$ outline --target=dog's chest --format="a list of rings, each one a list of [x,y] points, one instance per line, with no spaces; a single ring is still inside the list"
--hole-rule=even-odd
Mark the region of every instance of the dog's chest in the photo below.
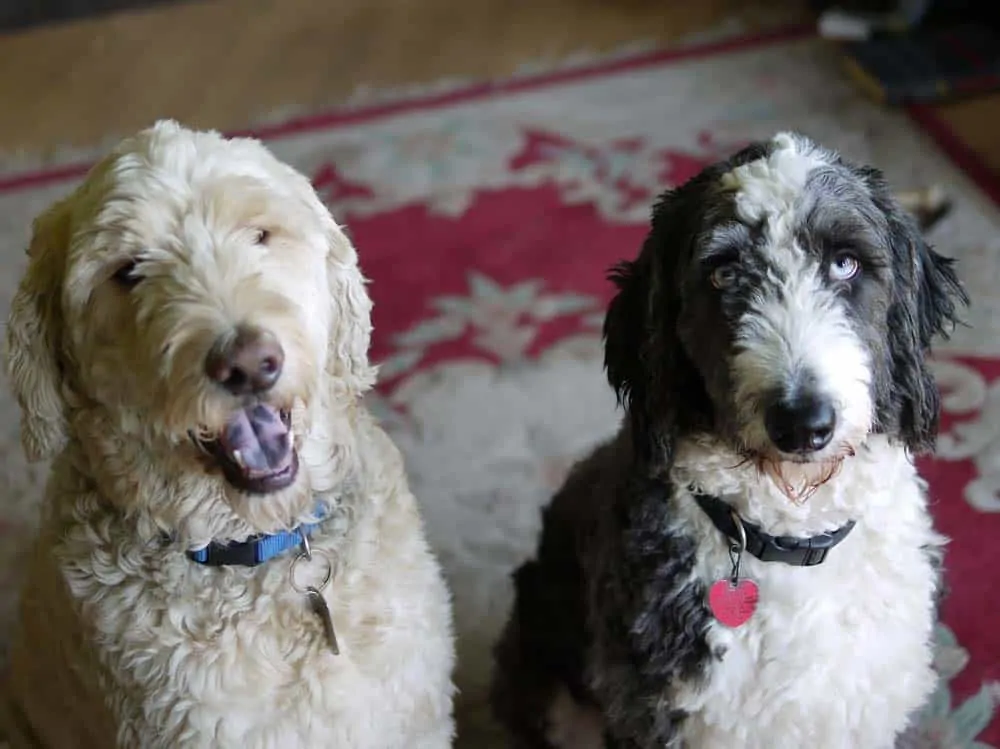
[[[890,488],[893,496],[872,498],[881,505],[872,509],[850,534],[818,567],[795,567],[779,562],[765,563],[744,554],[741,574],[757,583],[759,594],[756,609],[748,621],[732,628],[715,621],[706,636],[714,654],[703,686],[684,685],[673,696],[674,704],[692,713],[684,728],[689,747],[741,746],[745,749],[776,749],[806,745],[834,748],[864,747],[872,749],[892,746],[893,736],[934,684],[929,661],[935,574],[924,547],[936,543],[925,514],[920,488],[914,479]],[[727,540],[703,517],[692,515],[692,527],[698,535],[699,559],[694,575],[707,586],[731,574],[732,564]]]
[[[305,593],[291,585],[293,552],[252,569],[203,568],[184,558],[161,564],[155,580],[143,575],[125,576],[115,584],[99,586],[91,611],[103,632],[102,660],[109,672],[108,688],[115,693],[122,684],[134,684],[117,709],[126,745],[130,736],[146,747],[152,734],[163,737],[163,746],[290,748],[295,747],[403,746],[413,706],[396,704],[400,699],[427,701],[428,724],[437,709],[430,694],[447,692],[447,620],[441,616],[447,600],[430,567],[419,563],[408,543],[379,554],[369,539],[359,539],[357,548],[337,548],[355,564],[337,566],[328,585],[322,586],[322,569],[317,576],[340,652],[335,655],[323,622]],[[321,558],[326,547],[321,536],[313,544],[313,553]],[[416,625],[400,626],[400,613],[419,618]]]
[[[204,570],[213,580],[199,595],[183,602],[176,597],[166,615],[175,618],[176,627],[165,622],[149,633],[171,643],[150,658],[149,675],[160,677],[145,680],[146,705],[184,706],[189,745],[198,746],[198,736],[222,732],[222,745],[234,745],[252,738],[253,746],[308,746],[361,716],[382,698],[380,685],[392,665],[381,658],[379,649],[359,635],[358,622],[391,630],[384,616],[386,609],[377,592],[366,601],[357,596],[355,588],[363,586],[363,580],[335,579],[320,594],[328,610],[340,653],[334,654],[315,603],[291,586],[288,559],[279,559],[267,564],[272,568],[245,583],[229,571]],[[142,632],[122,642],[124,658],[144,646]],[[163,714],[156,719],[164,729],[173,721]],[[145,596],[140,594],[133,603],[142,607]]]

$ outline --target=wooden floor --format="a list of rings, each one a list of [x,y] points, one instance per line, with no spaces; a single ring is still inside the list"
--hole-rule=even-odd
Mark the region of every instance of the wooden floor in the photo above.
[[[750,29],[809,19],[804,0],[381,0],[201,0],[0,36],[0,152],[44,152],[63,145],[87,145],[135,130],[159,116],[174,116],[194,126],[242,128],[283,107],[307,111],[340,102],[362,84],[374,88],[428,82],[449,77],[496,77],[511,73],[524,63],[559,59],[578,51],[602,52],[632,41],[669,42],[737,20]],[[945,114],[986,161],[1000,170],[1000,142],[990,128],[1000,115],[999,95],[946,107]]]

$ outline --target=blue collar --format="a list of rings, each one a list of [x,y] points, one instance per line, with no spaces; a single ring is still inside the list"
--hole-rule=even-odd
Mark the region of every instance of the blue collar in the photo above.
[[[304,537],[311,535],[325,517],[325,507],[320,505],[314,510],[319,519],[316,523],[305,523],[290,531],[284,531],[274,534],[261,534],[251,537],[245,541],[222,543],[212,542],[204,548],[187,551],[187,556],[193,561],[206,566],[255,566],[266,562],[291,549],[302,545]]]

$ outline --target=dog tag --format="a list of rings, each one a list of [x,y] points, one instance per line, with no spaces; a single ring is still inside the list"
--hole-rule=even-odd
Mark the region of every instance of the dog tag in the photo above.
[[[329,609],[320,591],[314,587],[306,587],[306,596],[313,611],[320,619],[328,645],[335,656],[340,654],[339,647]]]
[[[730,578],[717,580],[710,588],[708,598],[709,606],[716,619],[726,627],[735,628],[740,627],[750,619],[754,613],[757,606],[759,592],[757,584],[752,580],[746,578],[736,581]]]
[[[717,581],[710,587],[708,595],[708,605],[716,620],[727,627],[736,628],[746,623],[753,615],[758,604],[759,590],[757,584],[751,579],[741,578],[741,560],[747,544],[746,532],[740,517],[733,510],[733,519],[738,535],[729,548],[729,552],[732,568],[729,577]]]

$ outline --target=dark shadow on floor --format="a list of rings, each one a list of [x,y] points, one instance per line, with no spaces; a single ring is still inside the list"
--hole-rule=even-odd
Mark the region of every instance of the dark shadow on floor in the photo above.
[[[108,14],[116,11],[136,9],[171,3],[176,4],[187,0],[0,0],[0,32],[8,32],[45,24],[63,22]]]

